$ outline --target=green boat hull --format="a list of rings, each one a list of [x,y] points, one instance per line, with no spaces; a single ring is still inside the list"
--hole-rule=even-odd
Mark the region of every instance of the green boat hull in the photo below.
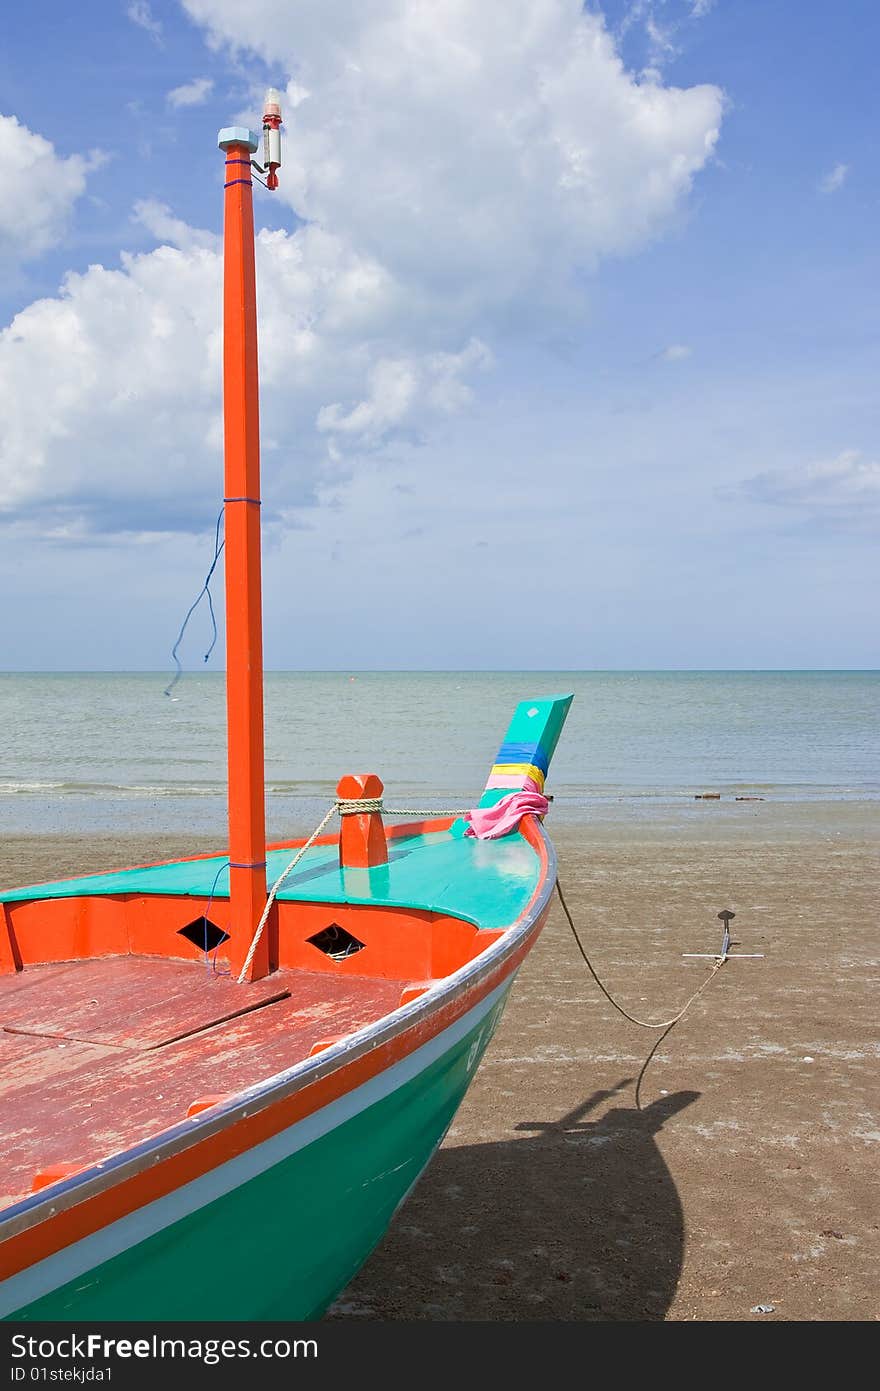
[[[501,1015],[513,977],[463,1020],[464,1026],[441,1034],[420,1070],[415,1053],[400,1082],[378,1079],[378,1085],[392,1088],[259,1174],[150,1235],[7,1315],[14,1320],[306,1320],[318,1318],[363,1264],[386,1231],[394,1213],[427,1164],[447,1130]]]

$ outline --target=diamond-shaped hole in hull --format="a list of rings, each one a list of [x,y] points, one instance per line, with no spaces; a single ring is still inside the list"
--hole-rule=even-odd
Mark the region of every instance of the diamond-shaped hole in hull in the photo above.
[[[186,938],[197,948],[202,951],[210,952],[229,939],[229,934],[215,924],[209,919],[203,916],[194,920],[178,930],[178,934]]]
[[[363,949],[365,945],[344,928],[336,923],[332,923],[318,933],[307,939],[309,943],[333,960],[341,961]]]

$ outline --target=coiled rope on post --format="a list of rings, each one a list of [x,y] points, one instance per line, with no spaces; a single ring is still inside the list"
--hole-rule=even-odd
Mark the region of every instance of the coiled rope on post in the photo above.
[[[422,816],[428,818],[456,817],[469,815],[470,809],[432,809],[386,808],[382,798],[344,799],[337,800],[335,807],[341,817],[354,814],[377,813],[393,816]]]
[[[660,1030],[667,1030],[680,1021],[690,1007],[709,985],[728,958],[724,954],[716,960],[708,976],[686,1002],[680,1011],[670,1019],[658,1022],[644,1021],[631,1014],[618,1003],[605,986],[599,977],[582,943],[564,896],[560,883],[557,877],[556,889],[559,900],[581,955],[599,989],[616,1011],[631,1022],[642,1028]]]
[[[345,816],[386,811],[389,815],[407,815],[433,817],[458,816],[468,814],[460,810],[451,811],[435,810],[427,811],[412,809],[385,809],[381,798],[364,798],[360,799],[338,799],[331,807],[309,837],[297,851],[273,884],[268,894],[266,903],[255,931],[237,982],[241,985],[245,980],[277,894],[286,879],[320,835],[334,815]]]

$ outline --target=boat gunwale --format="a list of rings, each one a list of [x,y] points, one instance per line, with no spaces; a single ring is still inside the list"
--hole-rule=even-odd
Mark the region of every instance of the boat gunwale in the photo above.
[[[439,816],[411,822],[385,826],[386,839],[395,839],[434,833],[450,829],[456,817]],[[144,864],[122,866],[112,873],[122,874],[140,870],[167,868],[174,865],[196,863],[200,861],[224,858],[222,851],[212,850],[180,859],[162,860]],[[18,886],[14,889],[0,890],[0,910],[5,902],[18,904],[39,902],[48,896],[38,892],[31,898],[8,899],[7,894],[23,894],[26,889],[43,890],[50,888],[55,884],[73,882],[63,879],[43,881],[37,884]],[[307,837],[296,837],[266,844],[266,851],[295,850],[305,845]],[[329,833],[316,838],[312,843],[312,847],[324,847],[338,844],[339,834]],[[86,884],[92,879],[105,877],[105,872],[99,871],[76,877],[76,882]],[[160,897],[173,896],[202,898],[202,894],[164,894],[158,891],[150,891],[150,896]],[[228,895],[217,893],[216,898],[225,900]]]
[[[479,955],[433,985],[420,996],[330,1045],[314,1058],[303,1059],[192,1118],[184,1120],[135,1145],[47,1187],[0,1212],[0,1248],[21,1234],[177,1155],[195,1147],[239,1123],[344,1070],[375,1049],[388,1044],[452,1005],[463,1004],[454,1016],[466,1012],[468,997],[493,976],[503,975],[503,964],[516,953],[546,913],[556,880],[557,858],[551,839],[538,818],[527,813],[517,832],[538,854],[542,872],[526,908]],[[414,826],[389,828],[419,834]],[[404,1057],[427,1040],[419,1039]],[[316,1113],[325,1103],[315,1106]]]

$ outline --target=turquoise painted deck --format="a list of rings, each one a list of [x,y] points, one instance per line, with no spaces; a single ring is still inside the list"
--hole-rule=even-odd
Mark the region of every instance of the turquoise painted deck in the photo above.
[[[336,845],[311,847],[279,892],[278,899],[413,907],[457,916],[487,929],[506,927],[520,914],[536,889],[540,863],[534,850],[516,833],[497,841],[480,841],[443,831],[390,840],[388,865],[370,869],[340,869]],[[225,855],[41,884],[0,893],[0,902],[73,897],[84,895],[187,895],[207,901],[213,890],[214,899],[228,898],[228,874]],[[293,856],[290,848],[268,852],[267,877],[270,886]]]

